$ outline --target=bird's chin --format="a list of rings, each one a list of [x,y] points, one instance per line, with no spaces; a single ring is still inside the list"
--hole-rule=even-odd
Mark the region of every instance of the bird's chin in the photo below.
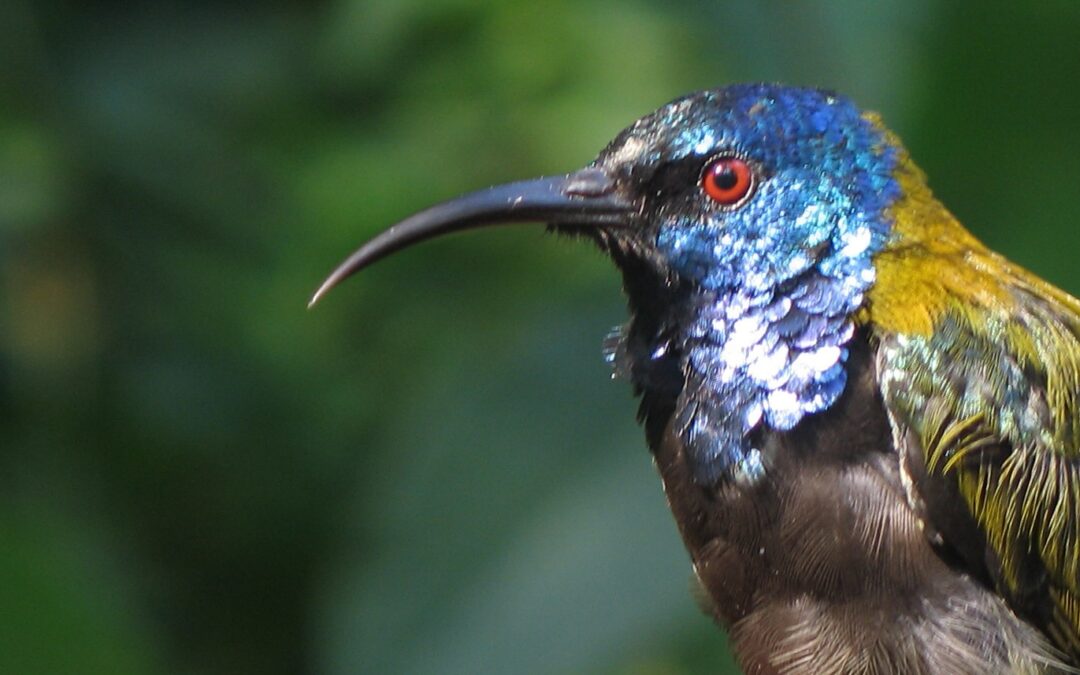
[[[562,236],[566,236],[572,238],[585,238],[597,241],[610,238],[612,236],[607,228],[588,223],[548,223],[546,227],[547,232]]]
[[[592,242],[603,252],[614,255],[618,253],[627,254],[642,248],[642,244],[637,237],[632,236],[632,229],[627,225],[598,225],[594,223],[549,223],[546,228],[549,233],[574,239],[584,239]]]

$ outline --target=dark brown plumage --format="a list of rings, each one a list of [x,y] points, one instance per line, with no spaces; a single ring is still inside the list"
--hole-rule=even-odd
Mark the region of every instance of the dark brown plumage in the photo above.
[[[749,487],[731,483],[712,490],[696,483],[679,435],[670,427],[669,400],[649,400],[643,413],[648,421],[650,440],[668,500],[716,620],[729,629],[733,647],[747,673],[921,673],[943,675],[1056,671],[1054,652],[1038,632],[1016,617],[999,597],[958,561],[957,553],[944,544],[934,545],[907,499],[891,429],[879,392],[869,340],[855,339],[850,364],[854,377],[836,406],[788,433],[765,433],[762,441],[777,459],[767,480]],[[997,626],[997,634],[987,636],[986,625]]]

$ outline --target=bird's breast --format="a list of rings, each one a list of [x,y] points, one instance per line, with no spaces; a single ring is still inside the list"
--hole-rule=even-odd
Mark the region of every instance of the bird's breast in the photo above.
[[[765,432],[759,440],[773,461],[765,479],[749,484],[726,480],[703,486],[698,480],[684,440],[670,421],[652,444],[671,509],[715,618],[729,629],[733,647],[747,673],[865,672],[870,673],[980,673],[1001,671],[1011,663],[1007,635],[1030,632],[995,596],[974,579],[951,567],[930,543],[918,516],[907,501],[889,424],[878,394],[869,344],[861,338],[853,345],[849,386],[836,405],[820,415],[811,416],[788,432]],[[987,646],[988,635],[999,636],[994,644]]]

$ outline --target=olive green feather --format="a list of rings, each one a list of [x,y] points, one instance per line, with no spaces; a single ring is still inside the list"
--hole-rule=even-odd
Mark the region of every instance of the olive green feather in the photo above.
[[[875,335],[881,392],[894,429],[894,436],[909,473],[909,497],[931,533],[941,530],[938,540],[942,548],[953,548],[992,583],[1017,613],[1043,628],[1061,650],[1080,658],[1080,321],[1080,302],[981,246],[931,195],[915,168],[909,168],[908,195],[894,210],[897,234],[889,249],[879,256],[879,282],[869,300],[864,319]]]

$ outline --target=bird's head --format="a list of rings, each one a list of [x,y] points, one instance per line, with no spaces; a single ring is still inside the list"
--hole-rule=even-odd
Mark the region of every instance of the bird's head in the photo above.
[[[889,229],[887,210],[900,194],[894,176],[899,150],[872,117],[864,116],[847,98],[820,91],[769,85],[744,85],[694,94],[670,103],[621,132],[591,165],[611,182],[611,192],[629,205],[624,228],[591,228],[603,244],[619,255],[639,256],[672,280],[715,293],[756,293],[777,288],[816,267],[827,275],[869,276],[868,254],[884,245]]]
[[[377,236],[337,268],[312,299],[361,268],[400,248],[441,234],[485,224],[540,221],[550,223],[554,229],[593,237],[622,270],[634,317],[625,343],[639,386],[649,389],[648,361],[675,359],[686,380],[678,398],[697,397],[676,407],[707,481],[729,473],[752,476],[764,471],[764,460],[751,438],[759,427],[791,428],[803,415],[826,408],[844,388],[845,345],[854,330],[853,318],[875,278],[873,258],[890,237],[890,208],[902,192],[895,176],[904,151],[873,117],[861,113],[848,99],[827,92],[774,85],[739,85],[693,94],[670,103],[621,132],[587,168],[566,175],[512,183],[473,193],[418,213]]]

